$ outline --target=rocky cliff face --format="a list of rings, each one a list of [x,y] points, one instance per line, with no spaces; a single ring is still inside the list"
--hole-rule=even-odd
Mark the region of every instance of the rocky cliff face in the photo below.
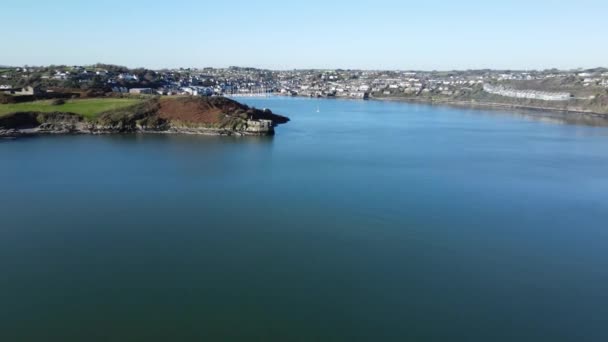
[[[274,114],[268,110],[260,110],[248,107],[232,100],[224,98],[210,98],[191,97],[183,98],[152,99],[128,108],[103,113],[94,119],[87,120],[77,114],[60,112],[48,113],[27,112],[15,113],[0,117],[0,136],[17,136],[41,134],[102,134],[125,133],[169,133],[219,135],[252,135],[256,136],[273,135],[275,126],[290,121],[286,117]]]

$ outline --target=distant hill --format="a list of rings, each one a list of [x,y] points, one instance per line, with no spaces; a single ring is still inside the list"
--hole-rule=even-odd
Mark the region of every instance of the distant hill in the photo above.
[[[600,67],[596,68],[583,70],[585,71],[583,72],[592,73],[604,73],[608,72],[608,68]]]

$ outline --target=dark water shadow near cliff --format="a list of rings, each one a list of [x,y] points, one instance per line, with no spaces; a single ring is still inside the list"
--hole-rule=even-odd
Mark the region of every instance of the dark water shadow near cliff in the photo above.
[[[608,116],[598,114],[571,112],[554,112],[538,110],[516,109],[496,109],[491,111],[487,110],[479,111],[482,115],[508,115],[532,121],[535,121],[552,124],[569,125],[579,125],[597,127],[608,127]]]
[[[492,115],[512,116],[532,121],[536,121],[551,124],[560,124],[577,125],[597,127],[608,127],[608,115],[594,113],[572,112],[546,109],[522,108],[517,108],[477,104],[445,103],[434,103],[418,101],[377,99],[382,102],[406,103],[413,107],[424,107],[469,110],[471,114],[491,116]]]
[[[576,125],[596,127],[608,127],[608,115],[597,114],[593,113],[572,112],[558,111],[550,111],[538,109],[505,108],[485,106],[448,105],[446,104],[427,104],[430,106],[436,107],[469,109],[470,114],[474,115],[495,116],[511,116],[531,121],[535,121],[549,124],[568,125]]]
[[[96,138],[102,138],[109,142],[119,143],[123,142],[146,141],[187,142],[198,143],[216,143],[229,144],[233,143],[235,144],[272,145],[274,138],[273,136],[228,136],[208,135],[186,134],[181,134],[127,133],[119,133],[115,134],[36,134],[16,136],[0,137],[0,142],[14,141],[26,139],[72,137],[79,136],[86,136]]]
[[[237,144],[246,144],[263,145],[272,144],[274,136],[230,136],[208,135],[186,134],[181,134],[147,133],[143,134],[139,133],[125,133],[123,134],[99,135],[99,137],[104,137],[108,139],[108,141],[117,143],[124,142],[138,142],[159,141],[181,143],[197,143],[195,144],[208,143]]]
[[[34,139],[38,136],[27,135],[24,135],[20,136],[14,136],[0,137],[0,143],[6,143],[22,141],[33,139]]]

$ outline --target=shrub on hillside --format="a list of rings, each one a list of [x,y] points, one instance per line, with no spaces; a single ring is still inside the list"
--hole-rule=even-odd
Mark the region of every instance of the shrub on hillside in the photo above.
[[[13,96],[1,93],[0,94],[0,104],[7,104],[16,103],[15,99]]]

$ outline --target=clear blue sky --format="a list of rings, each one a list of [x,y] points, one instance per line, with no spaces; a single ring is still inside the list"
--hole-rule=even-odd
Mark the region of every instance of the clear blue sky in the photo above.
[[[284,0],[230,1],[107,0],[103,1],[47,0],[7,1],[1,5],[0,22],[4,35],[0,47],[0,65],[90,64],[100,62],[137,67],[221,67],[234,65],[281,69],[304,68],[414,69],[435,70],[481,68],[526,69],[541,68],[568,68],[608,66],[608,1],[515,0],[503,1],[396,1],[392,0],[374,1],[288,1]]]

